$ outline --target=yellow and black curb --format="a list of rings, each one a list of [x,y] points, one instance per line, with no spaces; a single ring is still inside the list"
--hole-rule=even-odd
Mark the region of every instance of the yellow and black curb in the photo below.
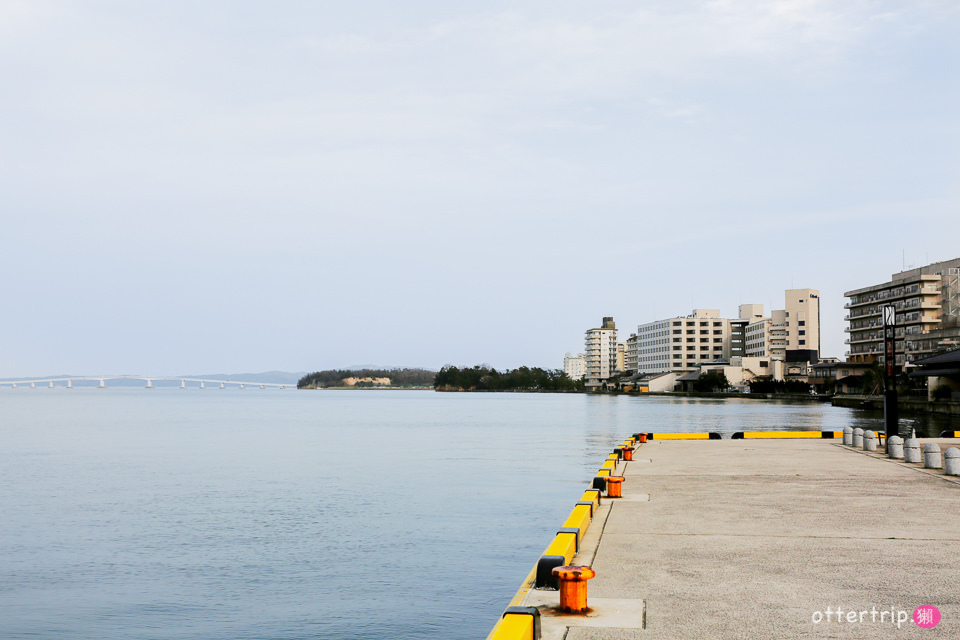
[[[622,448],[638,446],[635,438],[628,438],[602,465],[590,488],[585,491],[532,570],[489,635],[486,640],[538,640],[540,636],[540,611],[535,607],[520,606],[531,589],[559,590],[559,579],[553,575],[553,568],[569,565],[580,549],[580,545],[601,503],[602,494],[606,489],[606,478],[616,473],[617,464],[623,455]]]
[[[843,435],[843,431],[773,431],[745,432],[741,431],[731,434],[730,439],[840,439]],[[722,434],[718,432],[665,432],[661,433],[651,432],[645,434],[648,441],[663,440],[723,440]]]

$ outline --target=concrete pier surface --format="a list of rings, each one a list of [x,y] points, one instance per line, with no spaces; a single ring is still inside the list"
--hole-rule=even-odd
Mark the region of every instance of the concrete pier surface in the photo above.
[[[824,638],[863,639],[960,638],[960,478],[887,458],[881,450],[872,454],[841,445],[839,440],[655,440],[637,447],[633,462],[620,463],[617,471],[625,477],[622,500],[604,499],[573,563],[591,565],[598,575],[589,582],[588,615],[556,613],[557,592],[530,590],[522,604],[541,608],[542,637],[572,640],[686,640]],[[914,611],[922,605],[935,605],[943,618],[935,628],[922,628],[913,621]],[[942,447],[960,445],[957,440],[922,440],[940,442]]]

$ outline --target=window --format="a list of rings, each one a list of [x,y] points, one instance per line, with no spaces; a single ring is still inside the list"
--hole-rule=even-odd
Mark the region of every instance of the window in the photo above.
[[[761,368],[766,368],[769,366],[769,362],[767,361],[760,361],[760,363],[759,363]]]
[[[678,330],[680,329],[676,330],[673,330],[673,334],[681,334],[682,332],[682,330]]]
[[[801,345],[805,345],[805,340],[799,340],[799,344]]]
[[[800,330],[799,329],[798,334],[802,336],[805,335],[805,330]]]
[[[673,338],[673,342],[682,342],[682,338]]]
[[[798,320],[798,326],[805,326],[805,322],[804,320],[800,320],[799,322]]]

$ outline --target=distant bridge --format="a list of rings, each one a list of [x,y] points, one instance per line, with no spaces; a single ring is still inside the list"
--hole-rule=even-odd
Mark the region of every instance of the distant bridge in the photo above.
[[[122,380],[141,380],[146,382],[145,388],[155,388],[154,381],[180,381],[179,388],[184,389],[188,388],[187,383],[199,383],[196,388],[205,389],[207,383],[218,385],[220,389],[231,387],[244,389],[248,386],[264,389],[268,387],[283,389],[290,387],[296,388],[296,383],[272,383],[252,381],[221,380],[209,378],[195,378],[152,376],[119,375],[121,376],[80,376],[56,378],[42,378],[23,380],[0,381],[0,386],[10,386],[14,389],[24,385],[34,389],[38,386],[56,387],[58,383],[63,383],[64,388],[73,388],[73,381],[98,381],[97,388],[107,388],[107,381]]]

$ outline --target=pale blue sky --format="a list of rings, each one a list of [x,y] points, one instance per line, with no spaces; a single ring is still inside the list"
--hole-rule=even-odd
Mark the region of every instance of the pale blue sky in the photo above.
[[[160,2],[4,0],[0,4],[0,376],[312,370],[362,363],[434,367],[449,363],[560,367],[564,351],[582,351],[583,332],[611,314],[625,336],[640,323],[705,307],[733,316],[740,302],[782,307],[786,287],[821,289],[824,355],[844,355],[843,291],[885,280],[902,266],[960,257],[960,11],[957,2],[776,1],[656,2]]]

